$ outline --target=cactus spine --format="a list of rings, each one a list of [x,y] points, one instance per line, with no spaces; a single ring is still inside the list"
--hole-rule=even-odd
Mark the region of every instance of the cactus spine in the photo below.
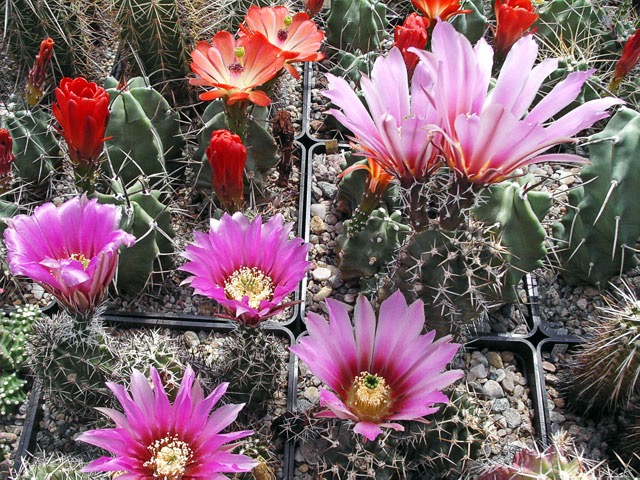
[[[554,238],[560,239],[558,254],[565,281],[571,285],[583,284],[604,285],[612,276],[633,268],[637,263],[633,249],[640,236],[640,212],[634,200],[640,188],[640,113],[622,107],[611,119],[603,131],[589,138],[589,158],[591,163],[583,167],[581,173],[582,186],[569,191],[569,207],[560,222],[554,225]]]
[[[333,0],[331,4],[329,15],[327,19],[327,43],[340,50],[344,50],[354,53],[358,50],[363,53],[375,50],[383,39],[388,22],[386,18],[386,8],[385,3],[377,0]]]

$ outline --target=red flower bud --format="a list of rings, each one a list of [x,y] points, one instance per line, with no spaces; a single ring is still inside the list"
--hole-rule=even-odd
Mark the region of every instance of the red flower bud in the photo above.
[[[494,49],[499,55],[504,56],[519,39],[525,35],[533,32],[533,30],[529,30],[538,17],[534,10],[530,0],[496,0],[494,8],[497,21],[497,27],[494,33]]]
[[[623,78],[629,74],[633,68],[637,65],[640,60],[640,28],[625,43],[621,56],[616,65],[614,73],[614,77],[611,84],[612,89],[615,91]]]
[[[46,79],[47,69],[51,59],[53,52],[54,41],[50,38],[46,38],[41,42],[39,52],[35,58],[35,63],[28,73],[28,79],[25,94],[26,101],[31,106],[35,106],[41,99],[44,95],[45,90],[44,85]]]
[[[311,18],[320,12],[324,3],[324,0],[307,0],[305,7],[305,11],[309,16]]]
[[[11,166],[15,159],[15,158],[12,152],[12,146],[13,142],[10,133],[7,129],[0,128],[0,178],[4,178],[11,175]]]
[[[96,165],[97,161],[103,150],[105,138],[105,133],[109,116],[109,104],[110,98],[107,92],[95,83],[87,81],[83,76],[76,78],[63,78],[59,87],[55,89],[56,101],[52,106],[53,113],[60,125],[60,132],[67,143],[70,157],[75,164],[91,170]]]
[[[424,49],[427,43],[427,30],[429,23],[425,18],[415,13],[411,13],[405,20],[402,26],[396,26],[394,33],[394,46],[400,49],[410,77],[411,77],[419,59],[417,55],[407,51],[409,47],[415,47],[420,49]]]
[[[240,211],[243,203],[243,192],[244,188],[243,175],[247,155],[247,151],[239,136],[227,130],[216,130],[212,132],[210,143],[205,153],[212,168],[212,180],[213,188],[224,209],[230,211]]]

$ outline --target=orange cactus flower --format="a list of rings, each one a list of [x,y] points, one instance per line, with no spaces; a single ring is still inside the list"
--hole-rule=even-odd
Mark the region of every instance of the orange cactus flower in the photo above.
[[[281,55],[286,59],[284,67],[296,78],[300,78],[298,73],[291,63],[296,62],[319,61],[324,58],[324,54],[318,51],[325,36],[322,32],[306,13],[298,13],[292,16],[287,8],[282,6],[274,7],[259,7],[254,5],[250,7],[245,17],[244,24],[239,27],[244,35],[250,36],[256,33],[261,33],[267,38],[269,42],[281,50]]]
[[[417,55],[408,51],[408,47],[414,47],[424,49],[427,43],[428,36],[427,31],[429,25],[425,18],[414,12],[409,15],[405,20],[402,26],[396,26],[394,33],[394,46],[400,49],[410,77],[411,77],[419,59]]]
[[[204,41],[198,43],[195,50],[191,53],[192,61],[190,68],[199,78],[190,78],[189,83],[193,85],[215,87],[215,89],[203,93],[199,96],[201,100],[212,100],[223,97],[228,105],[232,105],[237,102],[247,100],[259,106],[266,106],[270,104],[270,100],[264,92],[256,89],[270,80],[282,69],[285,60],[280,54],[280,49],[271,44],[264,35],[259,33],[249,36],[244,36],[236,40],[230,32],[224,31],[217,33],[213,38],[211,43]]]
[[[494,49],[498,55],[503,56],[510,50],[517,40],[528,34],[533,33],[530,29],[533,24],[539,17],[534,11],[532,4],[530,0],[497,0],[494,6],[495,13],[497,21],[497,27],[494,33]]]
[[[430,24],[434,24],[437,19],[439,18],[445,21],[451,17],[460,14],[465,14],[471,12],[471,10],[465,10],[461,9],[459,0],[412,0],[412,4],[429,19]]]
[[[616,91],[622,79],[630,73],[633,68],[637,65],[640,60],[640,28],[625,43],[621,56],[616,65],[613,79],[610,86],[613,91]]]
[[[90,171],[96,165],[97,161],[103,150],[105,139],[105,133],[109,116],[109,106],[110,98],[108,93],[94,82],[90,82],[83,77],[71,78],[64,77],[61,81],[60,85],[55,91],[56,101],[52,106],[52,111],[60,126],[60,132],[68,145],[69,155],[74,164]]]
[[[247,155],[247,151],[239,136],[227,130],[221,129],[212,132],[210,143],[206,151],[206,155],[212,169],[212,184],[215,192],[224,209],[232,213],[242,209],[243,199],[243,174]]]
[[[41,100],[45,93],[44,84],[46,79],[47,69],[53,54],[54,41],[50,38],[46,38],[41,42],[39,52],[36,56],[34,65],[29,71],[25,95],[25,99],[30,106],[35,106]]]

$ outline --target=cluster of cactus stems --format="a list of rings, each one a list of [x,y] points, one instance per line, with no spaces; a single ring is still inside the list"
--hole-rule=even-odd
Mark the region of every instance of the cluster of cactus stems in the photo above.
[[[12,479],[17,480],[107,480],[112,478],[109,474],[93,473],[84,473],[81,471],[86,463],[84,459],[69,455],[57,453],[49,453],[35,457],[28,462],[24,462],[19,470],[13,473]]]

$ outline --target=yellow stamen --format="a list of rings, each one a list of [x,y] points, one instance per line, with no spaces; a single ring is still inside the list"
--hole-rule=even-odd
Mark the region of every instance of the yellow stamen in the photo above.
[[[144,466],[153,470],[153,477],[165,480],[178,480],[182,479],[187,467],[193,456],[193,452],[187,443],[180,441],[177,436],[168,436],[154,442],[147,448],[151,454],[151,459],[144,463]]]
[[[390,390],[384,378],[365,371],[355,378],[347,400],[347,404],[360,419],[376,422],[381,421],[389,409],[390,403]]]
[[[70,256],[70,260],[74,260],[79,262],[83,264],[83,269],[85,270],[87,269],[91,259],[87,259],[84,255],[85,254],[75,254],[75,253]]]
[[[224,288],[227,298],[240,301],[247,295],[249,298],[249,306],[253,308],[259,308],[261,300],[271,300],[274,289],[272,279],[259,269],[255,268],[241,267],[232,274],[225,282]]]

